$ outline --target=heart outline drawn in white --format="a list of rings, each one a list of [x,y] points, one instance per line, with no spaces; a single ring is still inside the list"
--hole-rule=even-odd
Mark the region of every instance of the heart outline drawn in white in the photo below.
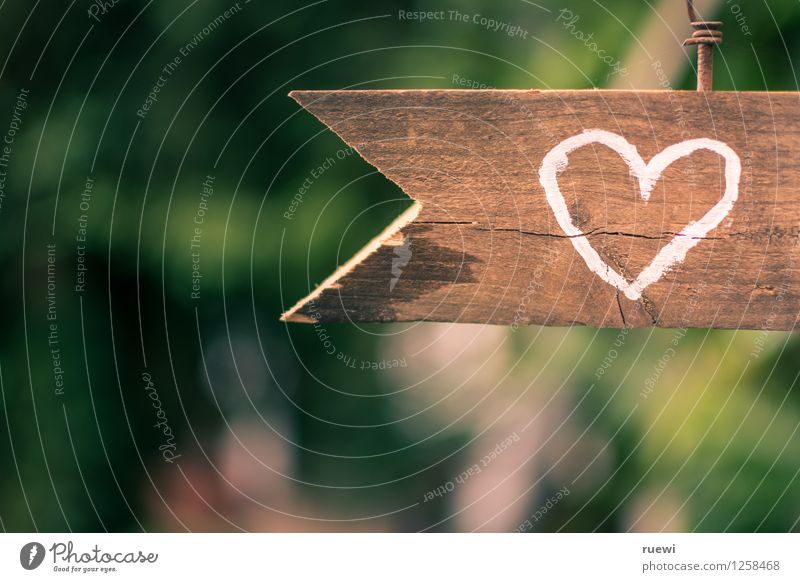
[[[645,288],[659,280],[665,273],[684,260],[687,253],[721,223],[730,212],[738,198],[742,162],[736,152],[723,142],[705,138],[688,140],[669,146],[655,156],[646,164],[634,146],[621,136],[604,130],[594,129],[564,140],[557,145],[544,157],[539,172],[540,182],[558,223],[590,270],[634,301],[639,300]],[[577,149],[595,143],[605,145],[620,155],[629,167],[631,175],[638,179],[642,198],[646,204],[656,183],[665,169],[677,160],[690,155],[701,149],[710,150],[725,159],[726,188],[721,200],[698,221],[692,221],[666,245],[659,252],[653,260],[631,283],[606,263],[592,246],[585,234],[573,223],[566,202],[558,184],[558,177],[569,165],[568,155]]]

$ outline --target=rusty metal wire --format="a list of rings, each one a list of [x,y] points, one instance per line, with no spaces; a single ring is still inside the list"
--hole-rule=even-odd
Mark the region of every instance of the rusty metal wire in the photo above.
[[[720,29],[724,23],[717,21],[704,21],[699,19],[695,10],[693,0],[687,0],[688,15],[692,26],[695,30],[691,38],[684,41],[683,46],[698,46],[698,59],[697,72],[698,78],[697,91],[713,91],[713,46],[723,44],[723,34]]]

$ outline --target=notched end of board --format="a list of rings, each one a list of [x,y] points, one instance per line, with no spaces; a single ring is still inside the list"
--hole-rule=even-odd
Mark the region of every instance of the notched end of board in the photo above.
[[[300,105],[304,108],[304,98],[303,100],[304,95],[312,91],[296,90],[288,92],[288,96],[298,103]]]
[[[316,300],[326,292],[332,292],[341,288],[341,280],[349,274],[360,264],[382,247],[386,246],[395,247],[402,244],[399,234],[402,229],[414,221],[418,216],[422,206],[419,202],[415,202],[396,219],[382,232],[372,240],[354,256],[338,269],[311,293],[281,315],[280,320],[284,322],[299,323],[313,323],[319,319],[319,315],[314,305]]]

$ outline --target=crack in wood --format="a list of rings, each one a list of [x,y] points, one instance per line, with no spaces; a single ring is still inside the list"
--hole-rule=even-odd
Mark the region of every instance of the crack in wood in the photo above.
[[[515,232],[525,235],[555,238],[566,239],[576,238],[582,236],[588,237],[595,236],[616,236],[638,238],[649,240],[665,240],[680,236],[684,236],[680,233],[672,232],[667,232],[657,236],[646,235],[633,233],[610,231],[606,231],[595,229],[587,231],[580,235],[570,235],[551,233],[545,233],[529,231],[513,228],[500,227],[492,228],[478,227],[478,230],[506,232]],[[723,240],[725,237],[706,237],[701,240]]]
[[[659,326],[658,315],[658,311],[653,301],[647,297],[644,293],[641,293],[641,298],[634,303],[641,306],[644,311],[651,320],[652,325],[657,327]],[[604,253],[608,259],[622,276],[628,280],[633,280],[625,267],[622,264],[614,255],[606,250]],[[620,301],[619,291],[617,290],[616,296],[620,311],[623,318],[623,323],[626,322]]]
[[[623,328],[627,328],[627,322],[624,313],[622,305],[620,299],[620,292],[618,289],[616,292],[616,299],[623,326]]]
[[[416,220],[413,224],[436,225],[446,226],[451,225],[471,225],[482,231],[515,232],[525,235],[565,239],[575,238],[581,236],[619,236],[652,240],[664,240],[679,236],[683,236],[680,232],[668,231],[658,235],[648,235],[618,231],[610,231],[600,230],[600,227],[585,232],[581,235],[571,235],[523,230],[519,228],[503,227],[482,227],[478,221],[426,221]],[[789,234],[754,231],[739,231],[727,233],[722,236],[706,236],[700,240],[720,241],[735,238],[759,238],[764,237],[768,240],[785,236],[793,236]]]
[[[476,225],[480,223],[473,221],[430,221],[416,220],[413,224],[434,225]]]

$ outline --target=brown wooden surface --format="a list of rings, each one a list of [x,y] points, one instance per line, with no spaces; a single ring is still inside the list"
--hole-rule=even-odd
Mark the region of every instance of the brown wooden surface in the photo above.
[[[794,329],[800,309],[800,93],[557,91],[431,91],[295,91],[292,96],[422,206],[415,220],[386,236],[381,244],[283,315],[286,321],[449,321],[503,324],[696,327],[711,328]],[[729,216],[687,255],[685,261],[646,289],[641,300],[633,301],[591,272],[557,223],[538,178],[542,159],[555,145],[588,129],[601,129],[621,135],[637,148],[645,162],[671,144],[698,137],[723,141],[739,155],[743,167],[738,200]],[[641,199],[639,185],[620,156],[604,146],[587,146],[569,155],[569,166],[558,179],[571,215],[604,260],[631,280],[653,259],[661,247],[690,222],[703,216],[721,197],[725,187],[724,160],[706,150],[676,161],[665,171],[646,205]],[[398,246],[410,251],[391,290],[393,262],[398,267]]]

